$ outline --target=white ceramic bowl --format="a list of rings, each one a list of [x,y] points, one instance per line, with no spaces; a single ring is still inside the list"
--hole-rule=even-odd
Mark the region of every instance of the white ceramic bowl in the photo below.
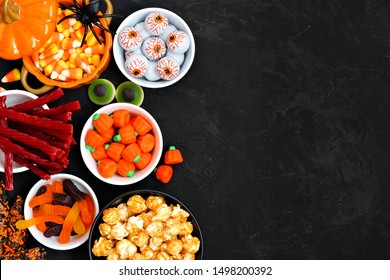
[[[30,100],[38,98],[38,96],[27,91],[21,90],[6,90],[8,91],[0,92],[0,96],[6,96],[6,103],[7,107],[10,107],[24,102]],[[13,165],[13,173],[19,173],[27,170],[29,169],[19,164],[14,162]],[[2,151],[0,149],[0,171],[4,173],[4,155]],[[48,105],[45,105],[41,107],[45,108],[43,109],[48,109]]]
[[[113,53],[114,59],[118,67],[125,77],[126,77],[133,82],[141,86],[148,88],[161,88],[169,86],[177,82],[186,75],[192,65],[195,55],[195,41],[191,30],[185,21],[179,16],[173,12],[162,8],[152,7],[139,10],[129,15],[119,26],[116,32],[113,43]],[[143,77],[141,78],[135,78],[129,75],[125,70],[125,64],[124,51],[118,43],[118,35],[121,30],[126,27],[134,27],[138,23],[145,20],[146,16],[152,12],[160,12],[165,14],[168,19],[169,23],[173,24],[177,29],[186,32],[190,38],[190,46],[188,50],[185,54],[185,58],[183,63],[180,68],[181,68],[179,75],[175,78],[171,80],[167,80],[149,81]]]
[[[93,214],[93,219],[97,216],[99,212],[99,206],[97,198],[94,192],[90,186],[86,182],[79,178],[70,174],[60,173],[52,176],[51,175],[51,179],[47,181],[43,180],[38,181],[31,189],[28,194],[25,200],[24,213],[25,219],[29,219],[33,217],[32,208],[28,206],[29,201],[35,196],[38,190],[41,186],[52,182],[56,180],[62,181],[65,179],[70,179],[75,184],[78,189],[87,194],[91,196],[95,205],[95,211]],[[73,235],[68,243],[64,244],[58,242],[58,236],[53,236],[49,238],[45,237],[42,232],[38,230],[34,225],[28,228],[32,236],[39,242],[43,245],[50,248],[58,250],[67,250],[75,248],[81,245],[87,241],[89,237],[89,233],[91,229],[91,225],[83,235]]]
[[[162,155],[163,143],[162,134],[158,124],[151,114],[141,107],[127,103],[111,103],[95,111],[86,122],[81,133],[80,146],[82,158],[87,167],[96,177],[105,182],[114,185],[129,185],[140,181],[150,174],[156,167]],[[104,113],[109,115],[117,110],[123,110],[129,110],[131,117],[138,115],[142,116],[152,127],[151,133],[155,136],[155,146],[151,152],[152,154],[152,158],[148,165],[143,170],[136,170],[134,175],[131,177],[123,177],[119,175],[115,175],[109,178],[105,178],[99,174],[96,161],[92,156],[90,151],[85,146],[85,137],[88,130],[93,128],[93,117],[95,114]]]

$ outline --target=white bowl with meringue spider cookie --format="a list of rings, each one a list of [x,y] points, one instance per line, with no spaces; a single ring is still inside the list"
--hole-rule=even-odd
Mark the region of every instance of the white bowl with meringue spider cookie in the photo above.
[[[195,55],[195,41],[191,30],[185,21],[179,16],[171,11],[161,8],[153,7],[139,10],[129,15],[119,26],[113,41],[113,53],[114,59],[118,67],[125,77],[131,81],[143,87],[150,88],[161,88],[169,86],[177,82],[187,74],[193,62]]]

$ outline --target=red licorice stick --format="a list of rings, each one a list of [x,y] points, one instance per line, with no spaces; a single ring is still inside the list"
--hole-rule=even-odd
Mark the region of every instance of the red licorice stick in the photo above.
[[[72,137],[73,131],[73,125],[69,124],[71,129],[72,130],[66,133],[58,130],[53,130],[49,128],[36,126],[37,127],[29,127],[30,129],[38,131],[43,133],[54,139],[58,140],[62,142],[67,146],[71,144],[73,141]],[[21,123],[16,123],[12,122],[8,124],[10,127],[21,131],[26,132],[25,128],[28,126],[25,126]]]
[[[13,184],[14,180],[13,175],[13,155],[11,151],[3,151],[4,157],[4,169],[6,180],[5,190],[10,191],[12,191],[14,188]],[[8,123],[6,118],[0,118],[0,128],[4,128],[4,129],[8,128]],[[0,108],[6,108],[6,96],[1,96],[0,99]]]
[[[59,164],[64,168],[66,168],[69,163],[69,161],[67,157],[65,159],[66,154],[65,150],[61,150],[61,153],[54,161]],[[45,154],[38,150],[32,150],[31,152],[36,155],[40,157],[44,158],[48,157]]]
[[[65,156],[62,157],[57,159],[56,162],[57,162],[63,166],[65,168],[67,167],[69,163],[69,159]]]
[[[54,101],[58,99],[64,95],[64,91],[60,88],[58,88],[51,91],[45,95],[38,97],[37,99],[29,100],[25,102],[9,107],[13,110],[18,111],[28,111],[38,107],[40,107],[46,104]]]
[[[66,112],[64,113],[59,114],[51,116],[50,117],[51,119],[60,121],[64,122],[68,122],[71,121],[72,117],[72,112]]]
[[[48,172],[33,164],[32,162],[25,159],[15,154],[14,157],[14,161],[21,165],[26,167],[31,171],[42,179],[45,180],[49,180],[51,176]]]
[[[25,133],[9,128],[0,127],[0,135],[13,140],[13,141],[24,145],[25,146],[31,147],[39,150],[49,157],[49,159],[54,161],[57,157],[62,156],[61,149],[50,145],[46,142],[40,139]]]
[[[0,108],[0,117],[4,117],[11,121],[23,123],[24,125],[28,125],[34,127],[38,129],[43,129],[46,131],[51,130],[55,131],[59,131],[63,134],[72,134],[73,128],[71,124],[66,123],[58,121],[43,117],[40,117],[25,113],[9,109],[4,108]]]
[[[52,130],[39,127],[36,127],[38,130],[43,132],[48,135],[58,140],[64,141],[68,146],[72,144],[73,140],[73,127],[74,126],[70,125],[70,129],[71,129],[69,132],[65,133],[63,131],[57,130]]]
[[[37,164],[42,168],[53,173],[54,173],[58,172],[62,170],[62,166],[61,165],[57,163],[40,157],[32,153],[26,149],[14,143],[8,139],[2,136],[0,136],[0,147],[3,151],[7,150],[12,152],[15,154],[19,155],[24,158],[32,161]]]
[[[80,110],[81,108],[80,102],[77,99],[76,101],[72,101],[65,104],[59,105],[59,106],[48,109],[33,110],[28,112],[36,116],[47,117],[49,117],[68,112],[74,112]]]
[[[23,126],[22,124],[17,124],[13,123],[15,124],[11,124],[11,127],[25,133],[29,134],[38,138],[46,142],[50,145],[63,149],[67,149],[70,145],[68,142],[57,139],[54,138],[49,135],[48,135],[41,131],[32,128],[27,126]]]

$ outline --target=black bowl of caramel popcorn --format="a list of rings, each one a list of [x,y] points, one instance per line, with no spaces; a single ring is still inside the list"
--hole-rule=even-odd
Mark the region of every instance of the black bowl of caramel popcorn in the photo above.
[[[113,200],[102,209],[93,223],[89,238],[89,255],[91,260],[201,260],[203,256],[203,237],[198,223],[194,216],[184,204],[173,196],[160,191],[148,190],[134,190],[123,194]]]

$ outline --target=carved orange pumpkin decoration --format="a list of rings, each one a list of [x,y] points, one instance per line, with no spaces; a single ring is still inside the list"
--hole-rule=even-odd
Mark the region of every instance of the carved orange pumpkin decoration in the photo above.
[[[0,0],[0,54],[0,58],[8,60],[15,60],[33,53],[34,51],[39,49],[50,37],[55,29],[57,16],[57,10],[58,4],[56,0]]]

